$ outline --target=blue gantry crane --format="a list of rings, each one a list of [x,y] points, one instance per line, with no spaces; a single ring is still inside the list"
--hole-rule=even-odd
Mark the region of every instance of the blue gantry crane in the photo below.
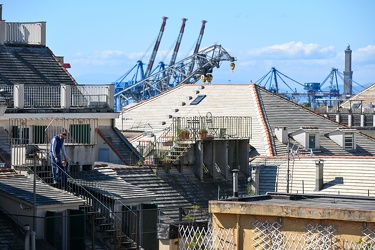
[[[140,61],[131,69],[127,72],[115,82],[115,92],[114,96],[115,106],[115,110],[119,111],[128,104],[147,99],[171,88],[183,83],[195,83],[199,80],[212,82],[212,72],[215,67],[219,68],[223,60],[232,62],[230,66],[233,71],[235,66],[234,62],[235,58],[231,56],[221,45],[214,45],[200,51],[199,50],[202,39],[204,33],[205,25],[207,21],[203,20],[199,35],[192,55],[178,62],[175,62],[177,57],[187,19],[182,19],[182,24],[178,38],[169,65],[165,65],[162,61],[156,68],[152,68],[164,29],[167,17],[163,17],[163,23],[146,71],[143,70],[144,64]]]
[[[168,17],[164,16],[162,24],[151,56],[146,71],[144,69],[144,63],[139,59],[136,64],[129,70],[123,75],[114,82],[114,90],[115,94],[121,91],[126,88],[127,88],[144,79],[151,74],[153,65],[156,57],[157,53],[164,31],[166,23]],[[121,104],[115,96],[115,110],[118,111],[121,109]],[[159,68],[164,69],[164,63],[159,63],[158,67],[155,70]]]
[[[297,102],[301,100],[301,98],[305,98],[304,100],[308,102],[313,106],[316,105],[317,101],[322,101],[323,100],[327,101],[335,99],[345,99],[349,97],[344,97],[340,94],[339,83],[339,78],[344,83],[349,80],[355,83],[359,86],[365,88],[351,79],[347,79],[347,77],[337,69],[333,68],[325,79],[321,83],[317,82],[308,82],[303,84],[287,76],[279,71],[273,66],[270,71],[254,83],[261,85],[266,88],[270,91],[277,94],[281,95],[289,99]],[[287,79],[303,87],[305,92],[297,92],[297,88],[293,89],[287,82]],[[279,85],[283,83],[290,92],[286,91],[282,92]],[[329,83],[328,90],[324,90],[323,87],[328,81]]]
[[[163,70],[156,72],[148,77],[134,84],[123,89],[115,94],[115,98],[122,107],[134,102],[138,102],[159,94],[180,84],[193,84],[202,79],[207,77],[212,81],[212,73],[214,68],[220,68],[223,61],[227,61],[231,62],[231,69],[235,68],[234,61],[237,60],[233,57],[220,45],[215,44],[196,53],[172,65],[167,67]]]
[[[302,86],[304,86],[303,84],[287,76],[279,71],[274,67],[272,67],[271,70],[255,82],[256,84],[260,85],[264,82],[263,87],[267,88],[270,91],[277,94],[280,94],[279,81],[280,81],[285,84],[285,85],[292,93],[296,93],[298,91],[295,89],[293,90],[286,82],[284,78],[284,77]]]

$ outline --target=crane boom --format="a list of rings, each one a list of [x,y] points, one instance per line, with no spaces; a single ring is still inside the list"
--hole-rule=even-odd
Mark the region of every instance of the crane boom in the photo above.
[[[187,20],[188,19],[184,18],[182,20],[182,25],[180,31],[172,56],[169,66],[172,66],[174,64],[177,57],[177,56],[181,42],[183,36],[185,25],[185,24]]]
[[[150,60],[145,74],[145,77],[148,77],[150,74],[154,63],[159,46],[164,32],[164,30],[168,17],[165,17],[164,15],[162,24],[160,30],[160,31],[155,44]]]
[[[228,61],[232,62],[236,60],[220,45],[215,44],[176,63],[175,64],[153,74],[139,82],[131,86],[126,87],[122,91],[115,93],[114,97],[117,102],[120,103],[122,108],[131,103],[148,99],[160,93],[180,84],[193,84],[200,80],[202,74],[213,72],[213,68],[219,68],[223,61]],[[187,70],[194,67],[194,69],[190,72]],[[166,82],[170,82],[172,84],[163,84]]]

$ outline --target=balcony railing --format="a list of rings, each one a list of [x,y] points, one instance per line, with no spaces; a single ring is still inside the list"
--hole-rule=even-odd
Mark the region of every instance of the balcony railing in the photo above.
[[[153,165],[155,162],[155,158],[161,158],[169,151],[173,150],[173,147],[178,146],[179,143],[186,142],[193,143],[197,140],[238,139],[251,138],[252,122],[251,117],[235,116],[215,116],[207,117],[196,116],[194,117],[174,117],[171,126],[165,129],[162,134],[157,137],[154,133],[150,136],[150,140],[140,140],[137,149],[144,156],[144,163]],[[203,130],[207,131],[207,136],[205,139],[201,139],[200,134]]]
[[[6,101],[8,109],[16,108],[17,109],[72,109],[95,108],[106,108],[113,109],[114,105],[113,101],[114,91],[113,85],[66,85],[46,86],[18,84],[13,86],[4,85],[0,85],[0,96]]]

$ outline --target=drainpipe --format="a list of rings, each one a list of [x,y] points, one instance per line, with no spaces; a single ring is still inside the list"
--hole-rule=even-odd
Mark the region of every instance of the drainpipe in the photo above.
[[[238,169],[234,169],[232,170],[233,176],[233,197],[238,199],[238,174],[239,170]]]

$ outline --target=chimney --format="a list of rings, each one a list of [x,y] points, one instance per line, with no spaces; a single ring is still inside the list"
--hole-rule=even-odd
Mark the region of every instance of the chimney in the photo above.
[[[2,4],[0,4],[0,20],[4,20],[2,18]]]
[[[275,130],[275,134],[277,139],[281,142],[286,144],[287,142],[288,144],[288,132],[287,127],[276,127]]]
[[[323,168],[324,164],[322,159],[317,159],[319,160],[315,160],[316,170],[316,176],[315,187],[315,191],[320,191],[323,187]]]

